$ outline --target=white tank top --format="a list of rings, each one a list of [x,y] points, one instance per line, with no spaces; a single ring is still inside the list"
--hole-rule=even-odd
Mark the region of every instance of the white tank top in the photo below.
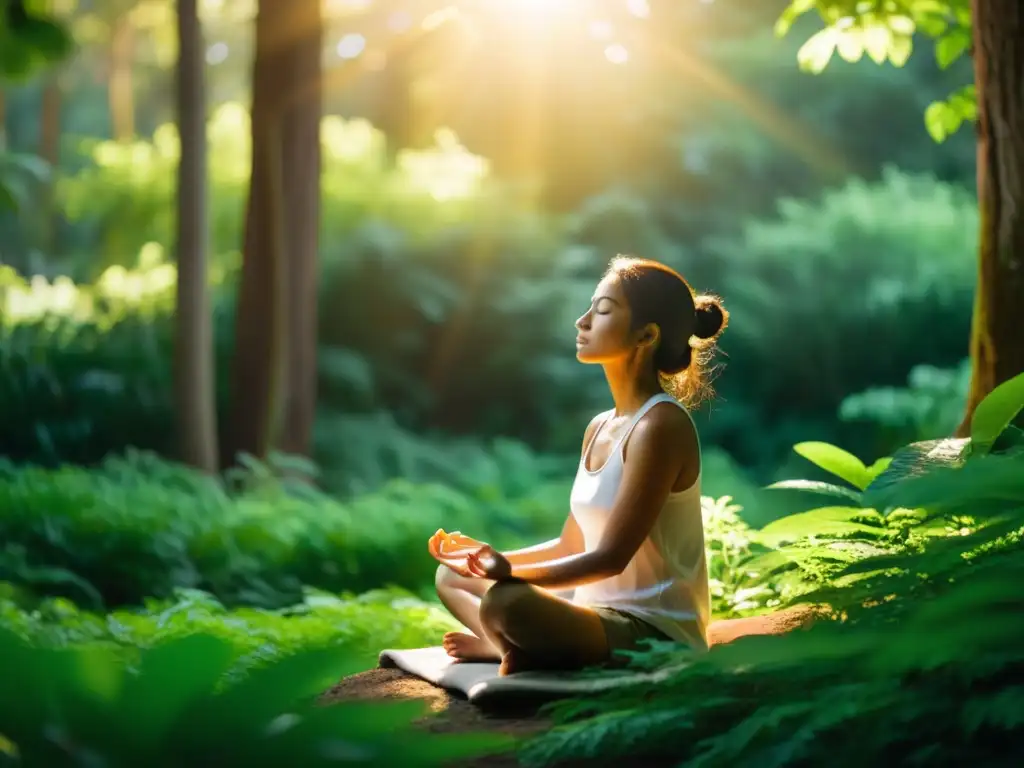
[[[625,569],[618,575],[576,588],[572,601],[580,605],[610,607],[633,615],[649,623],[673,639],[699,650],[707,650],[707,627],[710,616],[710,597],[700,493],[699,473],[692,487],[680,492],[670,493],[649,534]],[[625,433],[613,448],[605,464],[596,471],[587,470],[587,463],[591,448],[613,411],[604,412],[605,418],[583,452],[570,497],[571,511],[583,534],[586,551],[592,551],[598,546],[621,485],[623,470],[623,446],[638,422],[657,403],[670,402],[690,413],[673,398],[663,393],[651,398],[637,411]]]

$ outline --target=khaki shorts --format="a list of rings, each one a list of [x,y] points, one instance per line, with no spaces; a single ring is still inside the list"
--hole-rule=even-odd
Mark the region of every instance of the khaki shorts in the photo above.
[[[615,652],[623,650],[647,650],[646,645],[639,645],[640,640],[649,639],[664,641],[671,641],[670,637],[660,630],[647,622],[629,613],[614,608],[593,606],[592,610],[600,616],[611,656],[610,663],[628,663],[628,658]]]

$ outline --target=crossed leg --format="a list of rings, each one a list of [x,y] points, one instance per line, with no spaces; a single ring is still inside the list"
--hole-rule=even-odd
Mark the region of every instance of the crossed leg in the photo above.
[[[458,659],[501,660],[500,674],[539,668],[573,669],[602,663],[609,658],[610,652],[602,621],[596,612],[586,607],[577,605],[544,589],[517,582],[496,584],[487,580],[462,577],[442,565],[437,574],[436,583],[439,596],[450,612],[474,634],[448,633],[443,640],[448,653]]]
[[[460,632],[449,632],[444,635],[443,645],[447,653],[454,658],[461,661],[499,661],[502,654],[487,637],[480,619],[480,607],[483,597],[495,582],[489,580],[462,576],[443,564],[438,567],[435,578],[435,585],[439,598],[448,610],[471,634]]]

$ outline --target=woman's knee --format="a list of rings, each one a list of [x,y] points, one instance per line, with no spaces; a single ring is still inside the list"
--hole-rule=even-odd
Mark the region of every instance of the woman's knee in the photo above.
[[[446,589],[450,589],[456,587],[454,579],[458,576],[452,570],[443,564],[440,564],[435,573],[435,588],[439,591]]]
[[[435,573],[435,588],[439,591],[449,591],[459,589],[467,590],[467,586],[468,578],[459,574],[444,564],[440,564]]]
[[[485,624],[493,628],[499,628],[517,622],[517,616],[521,614],[523,608],[533,595],[533,589],[530,585],[519,582],[502,582],[493,585],[483,596],[480,606],[480,617]]]

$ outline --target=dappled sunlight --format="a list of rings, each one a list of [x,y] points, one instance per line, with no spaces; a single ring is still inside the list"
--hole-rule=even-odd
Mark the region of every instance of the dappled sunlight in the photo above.
[[[397,169],[407,178],[410,190],[425,191],[434,199],[440,202],[471,197],[479,191],[481,181],[488,176],[489,166],[486,159],[470,153],[459,143],[457,137],[450,130],[442,130],[436,134],[436,149],[424,151],[403,150],[397,157]]]
[[[0,321],[9,327],[51,319],[94,324],[103,329],[109,329],[114,324],[136,314],[169,313],[173,310],[177,273],[176,266],[166,260],[162,246],[150,242],[140,251],[136,267],[129,269],[117,264],[107,268],[93,285],[78,285],[65,276],[57,276],[51,281],[38,274],[26,280],[9,268],[0,266]],[[211,283],[217,285],[224,277],[222,270],[211,270]]]

